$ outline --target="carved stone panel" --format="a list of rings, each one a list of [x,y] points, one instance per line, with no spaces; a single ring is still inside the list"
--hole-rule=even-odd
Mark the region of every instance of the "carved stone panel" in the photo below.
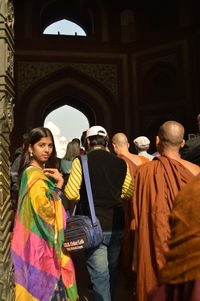
[[[10,196],[10,154],[9,150],[10,144],[10,136],[13,126],[13,108],[14,88],[13,77],[14,39],[14,10],[12,0],[0,0],[0,301],[10,301],[14,300],[13,268],[13,266],[10,257],[10,251],[11,229],[13,222],[13,211],[11,207]]]
[[[9,133],[3,135],[1,131],[0,138],[0,291],[1,301],[9,301],[13,300],[14,293],[13,280],[13,267],[10,258],[10,248],[11,230],[11,226],[13,222],[13,213],[11,208],[10,197],[9,164]],[[2,124],[2,120],[0,120],[0,124]],[[0,104],[1,107],[1,101]]]
[[[13,35],[14,35],[14,12],[13,1],[11,0],[1,0],[0,3],[0,13],[2,16],[4,20],[4,24],[11,30]]]
[[[41,80],[47,76],[49,76],[54,72],[69,67],[79,71],[94,79],[102,84],[115,96],[118,94],[117,87],[117,64],[105,64],[83,63],[67,63],[61,62],[63,63],[51,62],[39,62],[19,61],[17,68],[18,72],[17,76],[18,80],[17,87],[18,85],[18,93],[19,97],[23,95],[23,93],[35,83],[40,80]]]
[[[7,93],[2,96],[0,95],[0,129],[2,133],[9,133],[12,131],[14,119],[13,116],[13,97]]]
[[[6,59],[7,57],[6,64],[6,70],[13,78],[14,72],[14,53],[11,48],[10,48],[8,44],[6,46]]]

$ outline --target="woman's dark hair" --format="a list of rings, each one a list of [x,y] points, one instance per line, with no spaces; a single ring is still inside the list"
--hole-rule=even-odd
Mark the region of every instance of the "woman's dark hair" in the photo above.
[[[82,147],[86,148],[85,149],[86,152],[88,149],[88,145],[86,137],[87,133],[87,129],[86,131],[83,131],[81,137],[81,143]]]
[[[48,161],[48,167],[55,168],[57,167],[57,159],[55,145],[53,136],[51,132],[48,128],[42,127],[39,127],[32,129],[28,135],[28,137],[25,142],[24,144],[21,161],[20,160],[19,175],[19,181],[21,178],[22,173],[24,169],[24,168],[30,164],[31,160],[31,158],[28,150],[30,145],[32,146],[43,138],[46,137],[51,137],[53,145],[53,150],[51,155]]]
[[[80,144],[73,140],[72,141],[68,143],[66,153],[63,159],[70,161],[71,161],[77,156],[80,154]]]
[[[98,145],[101,146],[106,147],[108,143],[109,140],[107,136],[95,135],[93,136],[88,137],[89,141],[90,141],[90,145],[91,147],[98,146]]]
[[[80,139],[81,140],[81,144],[84,148],[85,145],[86,139],[87,130],[85,131],[83,131]]]
[[[73,138],[72,141],[72,143],[76,143],[80,146],[81,141],[80,140],[79,138]]]

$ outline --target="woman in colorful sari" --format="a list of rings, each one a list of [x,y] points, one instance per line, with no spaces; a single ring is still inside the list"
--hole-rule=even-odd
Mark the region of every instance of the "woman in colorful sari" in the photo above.
[[[74,267],[71,258],[62,252],[62,245],[64,238],[64,229],[66,225],[66,216],[65,211],[62,205],[62,192],[63,178],[59,171],[55,168],[56,164],[56,153],[55,146],[52,134],[49,129],[42,127],[33,129],[30,133],[28,140],[24,148],[20,168],[21,172],[19,198],[11,247],[11,254],[14,266],[14,272],[16,288],[16,301],[52,301],[56,300],[65,301],[67,300],[74,301],[78,300]],[[44,169],[46,163],[52,169]]]

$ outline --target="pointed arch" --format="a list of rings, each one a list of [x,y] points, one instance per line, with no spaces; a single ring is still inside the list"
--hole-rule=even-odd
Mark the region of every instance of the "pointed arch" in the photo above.
[[[54,22],[65,18],[74,22],[79,25],[83,28],[87,35],[91,35],[93,26],[92,21],[91,15],[88,10],[86,6],[82,5],[79,5],[79,3],[75,1],[70,1],[70,4],[68,1],[62,0],[58,2],[54,0],[55,1],[49,1],[47,5],[43,6],[41,13],[40,22],[41,32],[43,32],[46,27]]]
[[[98,82],[92,78],[70,67],[67,67],[52,74],[35,83],[24,95],[20,103],[16,109],[16,115],[20,119],[15,122],[18,122],[18,128],[23,133],[25,129],[28,130],[36,126],[43,124],[45,117],[53,110],[66,104],[71,106],[77,109],[87,117],[90,125],[93,125],[98,123],[104,126],[110,131],[112,124],[111,118],[113,109],[114,98],[108,90]],[[20,116],[25,117],[22,121]]]
[[[72,21],[68,20],[64,18],[64,19],[59,20],[54,22],[47,26],[43,32],[43,34],[64,35],[79,36],[86,36],[86,34],[83,28],[76,23]]]

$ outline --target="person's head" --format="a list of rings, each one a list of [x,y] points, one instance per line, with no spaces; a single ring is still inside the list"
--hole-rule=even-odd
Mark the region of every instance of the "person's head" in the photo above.
[[[26,166],[35,163],[39,166],[43,166],[43,164],[48,163],[49,168],[50,167],[56,167],[57,158],[56,155],[56,151],[53,136],[51,132],[48,128],[42,127],[39,127],[32,129],[28,135],[28,137],[25,141],[23,151],[20,167],[20,171],[21,170]]]
[[[134,142],[135,147],[137,151],[137,152],[146,151],[149,149],[150,145],[150,140],[145,136],[140,136],[136,138],[135,138],[133,142]]]
[[[75,145],[76,142],[77,146],[78,144],[80,148],[80,139],[78,138],[73,138],[72,141]]]
[[[80,139],[76,138],[75,138],[73,139],[72,139],[71,143],[72,141],[72,143],[75,155],[76,157],[79,153],[80,155]]]
[[[64,159],[70,161],[71,161],[77,156],[80,154],[80,144],[78,144],[75,140],[73,143],[73,140],[67,144],[66,155],[65,153]]]
[[[99,126],[93,126],[87,130],[86,136],[88,147],[88,148],[92,148],[96,146],[99,146],[106,147],[108,143],[108,136],[106,131],[103,127]]]
[[[81,137],[81,144],[83,148],[84,146],[84,149],[87,143],[86,142],[86,138],[87,130],[85,131],[83,131]]]
[[[162,153],[162,150],[166,149],[173,150],[179,152],[180,148],[182,148],[184,146],[185,142],[183,138],[184,138],[184,129],[183,125],[175,121],[167,121],[161,125],[158,131],[158,135],[156,138],[156,145],[159,152],[160,153]]]
[[[119,155],[123,153],[124,151],[128,151],[129,147],[129,144],[127,136],[123,133],[116,133],[112,138],[112,143],[114,151],[117,155]]]

